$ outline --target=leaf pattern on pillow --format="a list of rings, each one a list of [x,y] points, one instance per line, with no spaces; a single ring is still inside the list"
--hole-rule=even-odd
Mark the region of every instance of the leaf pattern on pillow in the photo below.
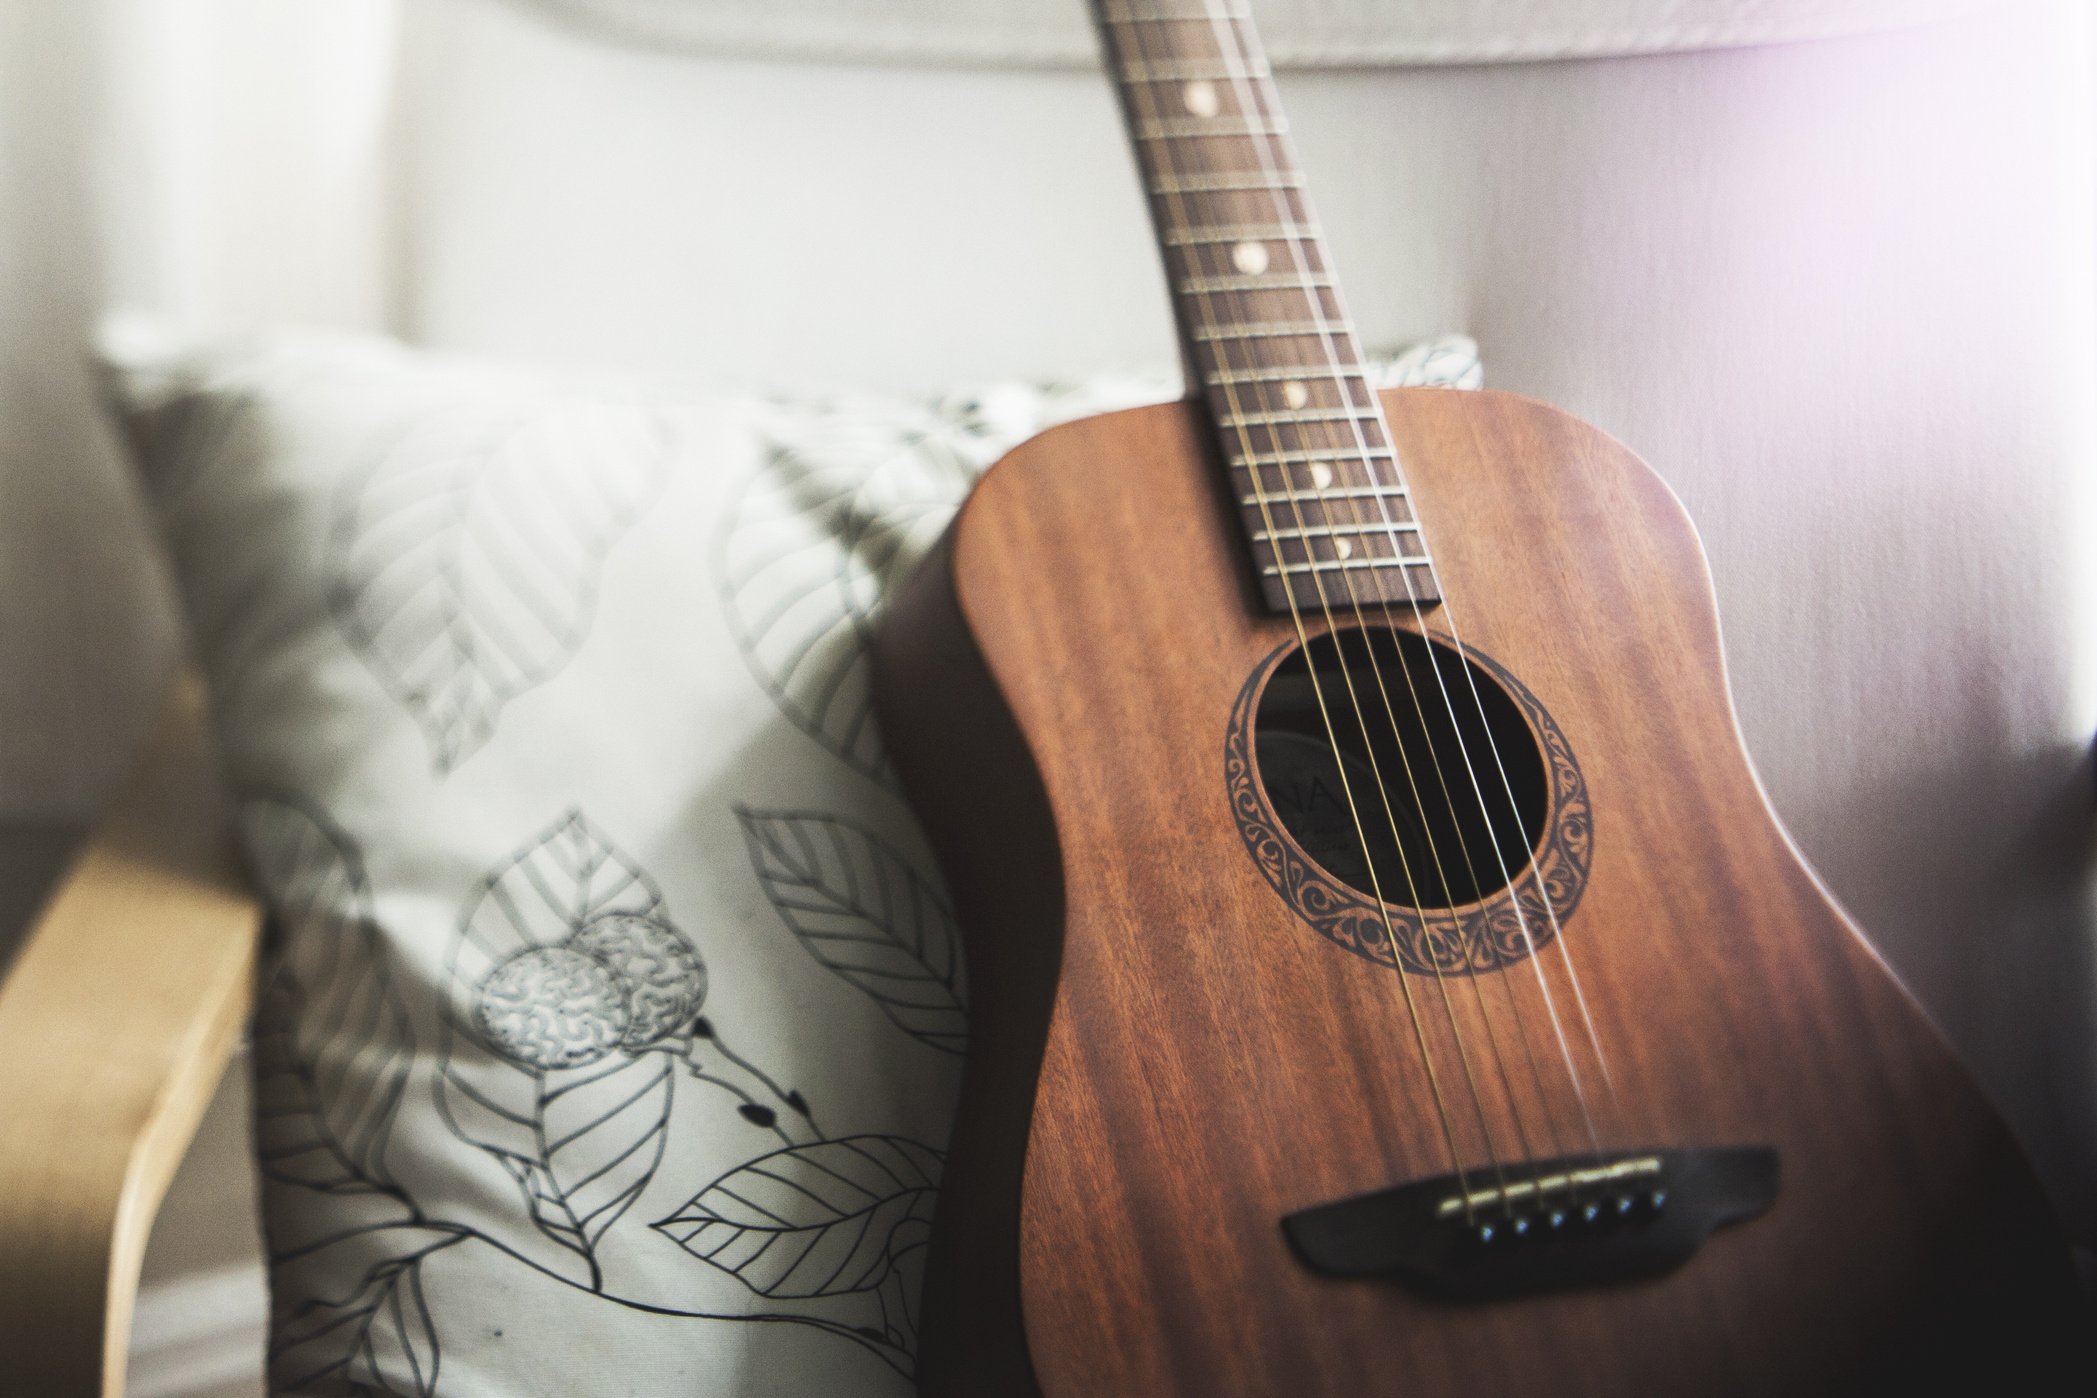
[[[423,1290],[421,1269],[428,1255],[467,1240],[469,1233],[446,1226],[399,1225],[346,1234],[297,1257],[277,1260],[275,1290],[312,1298],[276,1316],[267,1363],[273,1393],[401,1394],[401,1398],[437,1398],[441,1356],[439,1336]],[[344,1274],[357,1279],[347,1293],[334,1292]]]
[[[468,910],[450,965],[451,1041],[439,1081],[440,1102],[454,1132],[495,1157],[516,1181],[536,1231],[571,1257],[555,1254],[544,1262],[596,1291],[603,1281],[596,1245],[651,1180],[665,1148],[672,1094],[671,1059],[655,1049],[683,1045],[703,991],[703,963],[660,914],[663,900],[652,881],[575,811],[483,881]],[[625,1035],[648,988],[583,943],[593,927],[664,927],[691,955],[671,969],[691,981],[690,1010],[655,1038],[635,1045]]]
[[[919,1287],[939,1153],[902,1137],[825,1138],[806,1100],[731,1048],[711,1015],[697,1013],[708,992],[703,958],[673,921],[652,878],[577,811],[571,811],[482,878],[460,918],[440,1049],[417,1077],[416,1037],[357,844],[315,803],[294,794],[250,799],[241,814],[258,880],[269,895],[278,932],[255,1029],[255,1131],[262,1158],[273,1309],[269,1370],[273,1393],[440,1395],[441,1329],[425,1276],[431,1256],[460,1244],[590,1293],[597,1303],[690,1320],[788,1322],[851,1342],[906,1378],[914,1373]],[[706,1123],[725,1120],[760,1144],[748,1162],[725,1170],[707,1204],[723,1219],[728,1188],[827,1164],[859,1179],[778,1239],[773,1259],[802,1256],[793,1275],[725,1269],[692,1253],[697,1274],[675,1276],[675,1291],[633,1294],[607,1276],[599,1251],[662,1166],[679,1082]],[[451,1149],[494,1159],[517,1187],[507,1211],[459,1199],[440,1121],[451,1125]],[[857,1229],[866,1234],[860,1264],[815,1283],[807,1279]],[[397,1118],[423,1112],[418,1142],[396,1170],[386,1149]],[[458,1215],[428,1211],[414,1196],[432,1182]],[[868,1187],[885,1199],[865,1209],[853,1203]]]
[[[873,721],[866,646],[884,592],[929,548],[981,470],[1004,444],[980,421],[912,405],[840,405],[795,426],[776,425],[761,465],[726,509],[714,554],[716,576],[732,632],[752,674],[791,722],[860,771],[885,780],[886,762]]]
[[[488,741],[505,704],[548,680],[572,658],[591,626],[601,574],[613,547],[660,492],[671,459],[666,428],[659,415],[619,405],[577,401],[548,404],[512,403],[438,414],[414,427],[348,485],[338,505],[329,560],[331,610],[366,666],[422,727],[436,772],[446,773]]]
[[[894,1344],[915,1346],[918,1267],[927,1242],[943,1164],[941,1153],[901,1137],[864,1135],[797,1145],[757,1158],[721,1176],[655,1227],[694,1255],[735,1276],[757,1294],[775,1298],[814,1297],[874,1290],[882,1296],[885,1332]]]
[[[405,1105],[416,1042],[409,1015],[388,968],[388,950],[373,916],[370,885],[355,842],[313,803],[296,795],[271,795],[247,800],[239,812],[254,873],[271,900],[275,936],[252,1031],[254,1132],[265,1192],[273,1319],[268,1365],[274,1392],[387,1392],[435,1398],[441,1346],[420,1286],[422,1258],[472,1236],[453,1224],[429,1222],[401,1184],[387,1157],[391,1134]]]
[[[713,1013],[697,1013],[708,994],[704,962],[673,920],[654,881],[578,811],[571,811],[483,879],[467,903],[448,967],[446,1033],[436,1085],[438,1106],[455,1136],[497,1160],[516,1185],[521,1225],[495,1235],[500,1219],[485,1220],[477,1233],[540,1271],[621,1304],[640,1304],[613,1291],[599,1253],[606,1234],[644,1193],[662,1164],[680,1082],[727,1094],[741,1128],[772,1139],[757,1159],[827,1158],[830,1149],[805,1098],[729,1047]],[[881,1138],[917,1191],[888,1217],[892,1259],[856,1285],[761,1291],[777,1309],[741,1316],[721,1305],[684,1309],[649,1303],[659,1313],[798,1322],[851,1338],[906,1375],[912,1371],[922,1239],[917,1232],[937,1182],[937,1152],[899,1138]]]
[[[867,650],[873,622],[887,593],[931,547],[983,470],[1021,441],[1058,422],[1169,397],[1169,379],[1104,378],[1081,385],[1000,384],[981,393],[918,401],[847,396],[821,404],[777,406],[760,429],[766,442],[761,464],[726,506],[715,543],[713,565],[728,622],[751,673],[791,722],[856,769],[885,782],[891,778],[873,721]]]
[[[262,1170],[270,1178],[332,1192],[393,1191],[396,1183],[384,1156],[416,1049],[413,1030],[387,970],[385,950],[372,916],[370,887],[355,846],[323,813],[297,797],[267,797],[247,801],[240,812],[257,878],[271,892],[278,938],[274,964],[264,983],[253,1031],[257,1148]]]
[[[756,811],[737,808],[753,868],[775,910],[815,960],[869,997],[899,1029],[933,1048],[956,1055],[967,1051],[967,1012],[960,941],[953,915],[939,891],[888,845],[858,824],[826,814]]]

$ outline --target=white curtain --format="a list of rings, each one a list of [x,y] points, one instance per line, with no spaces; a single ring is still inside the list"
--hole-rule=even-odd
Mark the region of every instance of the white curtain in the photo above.
[[[0,819],[74,819],[90,813],[115,776],[174,646],[175,628],[145,530],[85,370],[88,336],[102,308],[132,305],[208,330],[294,319],[366,327],[384,320],[387,200],[382,189],[395,12],[390,0],[0,0]]]

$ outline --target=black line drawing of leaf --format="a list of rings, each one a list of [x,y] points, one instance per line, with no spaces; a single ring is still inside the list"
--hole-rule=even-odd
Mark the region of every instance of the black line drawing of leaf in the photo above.
[[[469,1236],[455,1228],[409,1225],[336,1239],[297,1260],[306,1270],[293,1280],[280,1273],[275,1285],[279,1309],[273,1320],[268,1364],[272,1393],[321,1392],[435,1398],[441,1358],[438,1336],[422,1289],[421,1263],[430,1255]],[[365,1267],[347,1294],[324,1290],[346,1265],[354,1268],[375,1249],[387,1255]],[[288,1297],[304,1292],[309,1299],[287,1306]]]
[[[886,591],[930,545],[994,450],[973,423],[923,408],[889,405],[880,412],[861,407],[822,414],[767,450],[763,463],[725,513],[714,553],[717,581],[732,631],[751,672],[790,720],[857,770],[885,780],[886,763],[873,722],[866,647],[873,618]]]
[[[736,1276],[755,1292],[773,1298],[804,1298],[880,1289],[904,1255],[914,1255],[924,1242],[940,1179],[943,1156],[927,1147],[900,1137],[861,1135],[778,1150],[721,1175],[675,1213],[653,1225],[691,1253]]]
[[[263,1172],[273,1179],[334,1193],[374,1190],[398,1192],[384,1156],[416,1050],[413,1029],[387,969],[386,952],[372,915],[369,885],[354,843],[326,815],[299,797],[267,797],[244,803],[242,817],[255,870],[270,897],[281,939],[253,1030],[256,1143]]]
[[[375,676],[422,727],[436,772],[447,772],[487,741],[505,704],[550,679],[576,653],[591,625],[601,572],[614,546],[660,492],[671,460],[665,431],[641,409],[576,401],[547,404],[505,400],[486,410],[453,412],[420,424],[346,487],[330,544],[331,609],[351,644]]]
[[[889,1243],[890,1270],[877,1287],[885,1324],[885,1334],[890,1343],[915,1355],[920,1331],[922,1290],[931,1229],[929,1220],[912,1219],[900,1225],[891,1233]]]
[[[570,810],[516,856],[484,879],[468,912],[453,972],[476,985],[484,972],[519,951],[562,943],[580,926],[608,914],[652,915],[663,903],[654,882],[576,810]]]
[[[967,1012],[959,936],[952,913],[936,889],[889,846],[860,826],[832,815],[796,812],[763,812],[737,807],[752,865],[769,901],[812,957],[872,999],[897,1027],[935,1049],[957,1054],[967,1051]]]
[[[450,963],[447,1027],[438,1102],[454,1133],[493,1155],[516,1181],[533,1226],[571,1258],[563,1274],[581,1268],[578,1284],[601,1288],[596,1244],[652,1179],[665,1147],[673,1089],[672,1057],[663,1051],[628,1052],[607,1042],[602,1053],[575,1066],[540,1067],[500,1052],[476,1030],[475,1000],[492,971],[520,954],[560,946],[591,921],[614,915],[646,917],[662,908],[656,885],[577,812],[567,814],[536,841],[485,879],[468,905]]]
[[[666,1055],[650,1054],[566,1073],[548,1073],[536,1105],[536,1130],[541,1144],[533,1157],[497,1153],[526,1196],[533,1220],[545,1234],[589,1263],[593,1291],[601,1285],[595,1250],[605,1231],[625,1212],[653,1176],[665,1149],[672,1088],[671,1065]]]

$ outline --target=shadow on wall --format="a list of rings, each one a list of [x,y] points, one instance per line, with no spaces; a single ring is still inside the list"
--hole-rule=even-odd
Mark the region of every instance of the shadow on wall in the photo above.
[[[2092,169],[2090,77],[2086,14],[2063,4],[2031,4],[1913,32],[1784,48],[1502,72],[1493,139],[1479,143],[1470,320],[1499,386],[1531,392],[1605,425],[1648,458],[1684,499],[1709,548],[1742,727],[1771,798],[1811,860],[2005,1108],[2079,1235],[2096,1241],[2097,969],[2089,703],[2077,673],[2097,660],[2082,572],[2097,523],[2083,477],[2096,453]]]
[[[85,818],[99,806],[141,733],[178,643],[179,626],[142,507],[98,406],[87,366],[91,326],[110,307],[145,309],[205,335],[282,321],[368,328],[381,320],[382,165],[398,0],[312,7],[253,0],[78,0],[64,5],[0,5],[0,503],[0,817]]]
[[[150,249],[113,247],[103,215],[127,174],[111,148],[108,119],[115,79],[92,6],[8,6],[0,18],[0,288],[0,646],[0,817],[85,819],[111,785],[147,719],[153,680],[170,658],[175,629],[171,603],[155,569],[138,564],[155,553],[142,514],[93,397],[86,367],[88,329],[120,263],[150,258]]]

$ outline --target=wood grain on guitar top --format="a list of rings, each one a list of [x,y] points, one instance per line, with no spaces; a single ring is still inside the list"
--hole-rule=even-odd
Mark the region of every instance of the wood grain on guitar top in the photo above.
[[[1536,960],[1554,978],[1573,957],[1616,1091],[1577,1035],[1572,1042],[1605,1147],[1768,1143],[1782,1152],[1783,1190],[1768,1215],[1714,1234],[1679,1272],[1651,1281],[1470,1306],[1429,1303],[1388,1284],[1314,1277],[1288,1252],[1278,1221],[1292,1211],[1450,1169],[1396,973],[1312,935],[1248,857],[1224,795],[1220,754],[1233,703],[1255,666],[1295,635],[1288,618],[1263,615],[1201,417],[1190,404],[1138,410],[1066,425],[1018,449],[986,477],[936,556],[901,593],[878,640],[877,682],[886,734],[946,866],[968,939],[975,1041],[933,1246],[922,1384],[926,1394],[1167,1395],[1655,1395],[2087,1391],[2051,1368],[2076,1346],[2074,1285],[2057,1232],[2016,1148],[1932,1027],[1814,881],[1776,823],[1743,752],[1728,697],[1709,578],[1692,528],[1666,487],[1621,445],[1560,412],[1508,395],[1411,390],[1383,397],[1462,640],[1520,678],[1578,751],[1593,808],[1593,861],[1579,909]],[[1454,1127],[1467,1166],[1566,1104],[1536,1101],[1519,1080]],[[1445,1002],[1413,975],[1429,1054],[1445,1067],[1493,1029],[1467,991]],[[1535,974],[1516,966],[1489,973],[1493,1010],[1550,1023]]]

